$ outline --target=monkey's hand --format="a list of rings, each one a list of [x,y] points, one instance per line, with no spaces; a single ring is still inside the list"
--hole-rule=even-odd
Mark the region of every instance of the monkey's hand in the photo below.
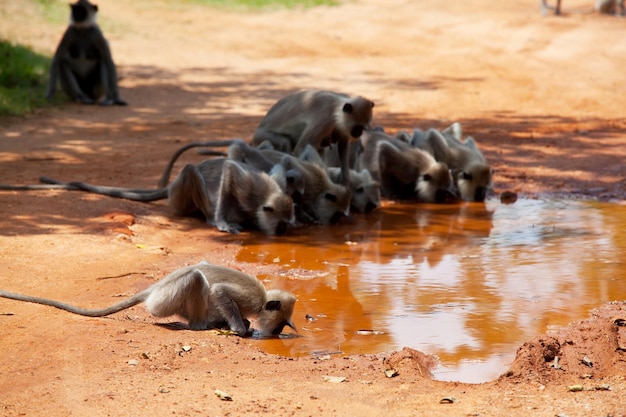
[[[233,223],[228,223],[225,221],[220,221],[216,223],[216,226],[219,231],[226,232],[233,234],[239,234],[243,229],[239,224]]]

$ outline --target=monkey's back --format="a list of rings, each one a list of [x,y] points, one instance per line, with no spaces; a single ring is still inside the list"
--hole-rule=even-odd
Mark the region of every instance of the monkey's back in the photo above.
[[[266,301],[266,291],[264,285],[256,278],[234,269],[222,266],[211,264],[205,260],[192,267],[198,269],[204,274],[208,281],[210,287],[220,286],[227,291],[229,295],[238,306],[243,315],[250,314],[256,314],[261,310]]]

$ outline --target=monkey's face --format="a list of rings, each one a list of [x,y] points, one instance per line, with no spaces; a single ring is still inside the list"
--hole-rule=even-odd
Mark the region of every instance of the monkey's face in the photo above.
[[[73,24],[77,27],[86,27],[90,26],[94,24],[95,16],[98,9],[97,5],[93,4],[86,0],[78,0],[75,4],[70,4],[71,12],[71,20]]]
[[[283,193],[279,193],[274,195],[261,207],[257,213],[257,221],[260,229],[267,235],[285,235],[288,225],[293,225],[295,222],[295,214],[293,201],[291,197]]]
[[[369,213],[376,209],[380,204],[380,200],[381,196],[380,191],[380,187],[378,182],[372,181],[372,182],[360,184],[356,184],[353,188],[352,200],[351,201],[351,206],[355,211],[363,213]]]
[[[366,129],[370,129],[370,126],[372,118],[372,110],[374,106],[374,102],[362,97],[356,97],[349,102],[344,104],[343,109],[343,123],[345,132],[349,133],[351,137],[356,139],[360,137]]]
[[[294,307],[296,300],[295,296],[287,292],[279,290],[270,290],[266,292],[268,300],[257,317],[257,324],[259,335],[263,337],[279,336],[286,325],[297,332],[296,328],[292,321],[292,316]]]
[[[420,201],[430,203],[440,203],[449,202],[454,194],[452,191],[453,181],[450,171],[445,163],[436,162],[438,163],[433,164],[423,173],[418,177],[416,185],[416,191],[420,200]]]
[[[317,200],[315,209],[319,223],[325,225],[338,223],[343,217],[347,217],[349,215],[349,211],[351,199],[351,193],[345,186],[331,183],[328,187],[328,190],[320,195]]]
[[[484,202],[488,192],[492,184],[492,170],[489,166],[482,164],[472,166],[468,169],[459,173],[457,179],[457,185],[463,200],[468,201]]]

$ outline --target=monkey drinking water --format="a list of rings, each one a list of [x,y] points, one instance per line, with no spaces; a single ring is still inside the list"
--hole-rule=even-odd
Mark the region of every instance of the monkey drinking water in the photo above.
[[[258,147],[265,142],[271,144],[274,149],[284,152],[291,152],[298,156],[309,145],[319,151],[323,148],[336,144],[339,156],[343,185],[349,185],[349,153],[348,146],[351,139],[356,140],[365,130],[369,129],[372,117],[373,102],[363,97],[352,97],[334,92],[317,90],[305,90],[284,97],[274,104],[261,121],[254,134],[251,144]]]
[[[0,290],[0,297],[50,306],[83,316],[102,317],[124,310],[143,302],[152,315],[157,317],[180,316],[188,321],[189,328],[193,330],[203,330],[227,326],[240,336],[245,337],[249,330],[249,318],[256,318],[255,324],[261,337],[280,335],[285,326],[297,330],[292,321],[293,310],[296,299],[293,294],[277,289],[267,290],[259,280],[242,272],[203,261],[197,264],[176,270],[148,288],[121,302],[105,308],[91,310],[44,298],[29,296]]]

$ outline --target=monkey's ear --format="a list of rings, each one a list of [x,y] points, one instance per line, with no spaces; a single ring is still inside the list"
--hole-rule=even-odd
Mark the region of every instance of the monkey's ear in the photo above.
[[[346,113],[351,114],[353,111],[353,107],[351,103],[345,103],[343,107],[343,112]]]
[[[324,197],[324,198],[333,202],[336,202],[337,200],[337,196],[333,194],[329,193],[326,193]]]
[[[265,306],[265,310],[270,311],[276,311],[280,309],[281,305],[281,301],[277,300],[270,300],[272,301],[268,301]]]
[[[472,180],[473,177],[472,174],[464,172],[462,172],[461,175],[462,179],[467,180]]]
[[[375,104],[374,102],[370,101],[371,105],[371,108],[374,108]]]
[[[430,181],[432,180],[432,176],[429,174],[424,174],[423,176],[423,180],[426,181]]]
[[[274,208],[270,206],[263,206],[263,211],[268,212],[274,212]]]

